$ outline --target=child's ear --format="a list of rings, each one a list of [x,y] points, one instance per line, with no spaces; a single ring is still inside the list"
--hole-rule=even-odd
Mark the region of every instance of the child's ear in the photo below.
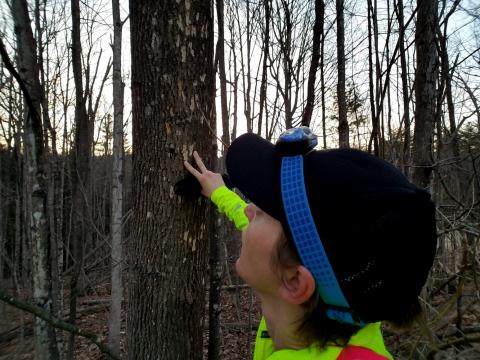
[[[295,267],[284,271],[281,285],[279,291],[281,297],[286,301],[291,304],[299,305],[305,303],[313,294],[315,290],[315,281],[313,276],[309,270],[301,264]]]

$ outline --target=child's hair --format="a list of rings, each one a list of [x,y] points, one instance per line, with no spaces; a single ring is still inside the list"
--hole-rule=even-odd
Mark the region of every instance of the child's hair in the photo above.
[[[298,320],[297,335],[309,344],[315,344],[322,348],[329,344],[333,344],[342,347],[346,346],[350,339],[360,328],[357,326],[336,321],[329,318],[326,313],[326,306],[316,290],[309,300],[303,304],[305,311],[304,316]],[[300,258],[295,246],[283,232],[272,255],[271,263],[275,270],[280,271],[281,268],[290,268],[301,264]],[[384,320],[389,323],[396,329],[402,330],[408,328],[419,318],[422,313],[422,309],[417,298],[415,298],[405,307],[403,312],[394,313],[390,318]]]

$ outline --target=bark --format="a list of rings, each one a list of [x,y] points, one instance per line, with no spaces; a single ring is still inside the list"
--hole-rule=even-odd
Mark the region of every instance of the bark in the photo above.
[[[261,130],[263,122],[263,117],[264,109],[266,113],[266,106],[267,76],[268,67],[267,67],[269,55],[270,39],[271,6],[270,0],[263,0],[265,16],[265,26],[263,48],[263,53],[262,76],[260,90],[260,104],[258,125],[258,129],[257,134],[261,135]],[[268,134],[268,119],[266,116],[265,122],[266,126],[264,127],[266,128],[265,133]]]
[[[322,125],[323,141],[323,148],[326,149],[327,145],[326,138],[327,140],[326,125],[326,115],[325,92],[325,64],[324,60],[325,56],[325,37],[326,33],[322,25],[321,49],[320,50],[320,82],[321,104],[322,113],[321,118]]]
[[[30,24],[30,19],[28,13],[28,3],[24,0],[17,0],[12,2],[12,16],[14,21],[17,44],[17,58],[19,73],[15,71],[6,53],[3,42],[1,46],[2,57],[12,75],[17,78],[23,93],[26,105],[24,114],[25,150],[28,163],[28,200],[31,211],[28,215],[30,219],[29,237],[32,242],[33,301],[38,306],[43,308],[48,313],[52,313],[52,300],[50,256],[50,238],[47,209],[47,179],[45,171],[45,157],[40,106],[42,97],[39,79],[36,44]],[[35,360],[54,359],[59,358],[55,333],[44,320],[36,319],[35,326]]]
[[[380,52],[378,42],[379,35],[378,37],[377,0],[373,0],[373,6],[371,7],[372,25],[373,25],[375,64],[375,74],[376,84],[375,103],[376,107],[375,116],[373,120],[373,125],[375,129],[374,148],[374,153],[376,156],[383,155],[380,150],[380,143],[383,142],[384,134],[383,107],[384,95],[386,88],[386,85],[383,89],[381,64],[379,56]],[[388,43],[389,35],[387,32],[387,40]],[[382,117],[382,121],[380,123],[380,116]],[[387,78],[389,75],[388,71]]]
[[[412,180],[419,186],[426,188],[429,184],[433,161],[432,156],[433,127],[435,123],[435,117],[436,111],[435,107],[437,98],[436,85],[438,62],[438,56],[435,43],[435,34],[437,27],[437,0],[419,0],[417,3],[417,14],[415,40],[417,59],[417,64],[415,76],[415,97],[416,101],[414,134],[412,160],[414,166],[412,176]]]
[[[232,60],[233,64],[233,82],[231,78],[232,85],[233,103],[233,120],[231,137],[231,141],[235,140],[237,135],[238,115],[238,81],[239,75],[237,71],[237,62],[235,46],[236,39],[235,36],[235,28],[233,19],[229,27],[230,32],[231,36],[230,44]]]
[[[224,0],[216,0],[216,6],[218,26],[218,35],[216,51],[216,56],[218,60],[218,67],[220,83],[221,110],[222,122],[222,137],[221,137],[224,149],[222,150],[226,151],[230,144],[229,119],[227,101],[226,79],[225,60],[224,46],[225,42],[224,31]]]
[[[209,219],[210,241],[209,240],[210,250],[210,275],[209,298],[209,324],[208,347],[208,360],[216,360],[220,359],[220,356],[222,340],[220,336],[220,320],[221,306],[220,297],[221,293],[222,273],[223,275],[222,266],[223,261],[222,256],[222,244],[219,236],[221,221],[220,214],[213,212]],[[225,173],[217,166],[215,166],[216,172]]]
[[[312,56],[309,73],[307,88],[307,98],[306,105],[302,119],[302,125],[307,127],[310,125],[315,99],[315,87],[317,70],[320,60],[320,45],[323,32],[325,5],[323,0],[315,0],[315,20],[313,30]]]
[[[72,168],[72,206],[73,210],[72,229],[72,252],[74,263],[74,272],[71,279],[70,288],[70,322],[75,326],[76,316],[76,303],[78,295],[83,292],[83,281],[79,281],[83,271],[84,259],[84,244],[86,237],[86,228],[85,224],[87,213],[87,205],[86,200],[88,197],[86,193],[88,188],[88,181],[90,170],[91,146],[92,142],[89,136],[91,132],[86,107],[86,97],[84,96],[82,64],[82,50],[80,34],[80,13],[79,0],[71,0],[72,24],[72,65],[75,88],[75,135]],[[69,340],[69,347],[67,357],[70,360],[74,359],[74,333],[71,333]]]
[[[284,101],[285,111],[285,125],[286,129],[292,128],[293,117],[292,106],[292,99],[291,95],[293,70],[291,66],[292,37],[292,30],[293,26],[289,4],[285,0],[281,0],[285,17],[285,34],[280,34],[279,38],[282,52],[284,84],[282,93]]]
[[[349,127],[347,119],[346,90],[345,92],[345,64],[344,31],[344,0],[336,0],[337,28],[337,62],[338,70],[337,91],[338,113],[338,118],[339,124],[338,128],[339,134],[339,148],[349,148]]]
[[[410,160],[410,143],[411,139],[410,134],[410,122],[409,99],[410,99],[408,81],[408,68],[406,60],[405,39],[404,10],[403,0],[398,0],[396,6],[396,10],[399,29],[399,39],[401,70],[401,76],[403,108],[404,135],[404,139],[402,155],[402,162],[401,160],[402,167],[409,164]]]
[[[130,1],[132,68],[133,162],[133,218],[131,243],[128,251],[129,271],[129,299],[127,339],[129,359],[161,358],[166,359],[202,359],[202,337],[205,302],[205,272],[208,256],[208,235],[207,218],[203,200],[193,203],[187,203],[174,195],[173,185],[184,173],[183,160],[189,159],[193,149],[198,150],[209,168],[215,155],[211,130],[215,127],[214,103],[213,22],[213,9],[211,3],[200,0],[181,2],[171,0],[164,2]]]
[[[208,315],[209,319],[208,356],[208,360],[216,360],[220,358],[221,341],[220,334],[220,288],[222,276],[221,244],[219,241],[218,232],[219,228],[218,223],[219,219],[217,214],[211,214],[208,225],[210,233],[209,250],[210,248],[209,261],[210,268],[209,291],[209,306]],[[216,50],[216,63],[218,63],[218,67],[220,83],[222,134],[222,153],[225,153],[230,145],[229,118],[227,103],[225,60],[224,46],[225,44],[224,27],[224,0],[216,0],[216,5],[218,29],[218,36]],[[224,173],[218,169],[217,164],[215,164],[216,172]]]
[[[111,292],[109,323],[109,345],[116,357],[120,355],[120,336],[123,294],[122,274],[123,262],[122,236],[123,198],[124,158],[124,146],[123,141],[124,137],[123,128],[124,92],[124,84],[122,80],[122,30],[123,24],[120,17],[120,13],[119,0],[112,0],[112,8],[114,32],[113,43],[113,102],[114,100],[113,151],[112,188],[111,211]]]
[[[450,155],[454,162],[459,160],[460,154],[458,139],[458,132],[455,117],[455,113],[452,90],[452,77],[453,69],[450,69],[449,59],[447,45],[447,40],[448,22],[449,18],[454,12],[460,1],[457,0],[443,21],[443,34],[439,26],[437,30],[437,35],[440,46],[440,52],[441,66],[440,70],[442,85],[440,88],[445,92],[438,94],[443,104],[444,97],[446,97],[450,139],[449,144]],[[453,186],[454,187],[453,192],[457,198],[460,194],[460,175],[458,166],[454,165],[451,169]],[[447,1],[443,0],[443,8],[445,9]]]
[[[391,94],[390,77],[386,77],[387,95],[387,122],[388,138],[389,144],[393,137],[392,130],[392,107]],[[388,19],[387,32],[388,34],[392,33],[392,29],[393,13],[391,16],[390,4],[390,0],[387,0],[387,9]],[[382,138],[382,158],[391,158],[391,156],[387,157],[385,150],[385,137],[383,133]],[[389,59],[390,57],[390,44],[388,36],[385,46],[386,54],[386,58]]]
[[[50,234],[50,261],[52,284],[52,312],[57,313],[63,309],[60,299],[61,286],[60,272],[58,266],[58,245],[61,241],[61,237],[57,237],[55,222],[56,215],[55,211],[56,195],[57,164],[58,158],[57,154],[56,131],[51,124],[49,110],[48,72],[49,66],[49,44],[48,39],[44,45],[43,38],[43,34],[46,23],[45,4],[43,4],[43,23],[41,20],[41,6],[39,0],[35,0],[35,13],[36,35],[39,49],[38,54],[38,60],[40,75],[40,85],[42,112],[43,127],[45,143],[45,153],[49,155],[45,169],[47,173],[48,183],[47,210]],[[57,344],[59,359],[63,359],[63,334],[56,331]],[[55,109],[55,96],[52,100],[52,108]],[[42,57],[45,47],[46,60]],[[49,137],[51,140],[51,146],[49,149]]]
[[[378,119],[376,114],[375,89],[373,78],[373,62],[372,55],[373,57],[372,38],[372,15],[373,11],[372,0],[367,0],[368,8],[368,48],[369,56],[368,54],[369,74],[369,93],[370,107],[372,122],[372,132],[368,147],[368,151],[371,152],[372,143],[373,143],[374,153],[378,157]]]
[[[244,87],[245,93],[244,99],[245,103],[245,113],[247,124],[247,131],[252,133],[253,129],[253,124],[251,104],[250,96],[251,88],[251,78],[252,78],[250,65],[251,65],[250,59],[251,57],[251,43],[252,39],[251,32],[250,2],[250,0],[246,0],[246,10],[247,16],[246,31],[247,57],[247,73],[246,77],[247,85],[246,90]]]
[[[1,191],[0,194],[0,284],[2,284],[5,276],[4,271],[5,264],[4,263],[4,258],[7,258],[7,253],[5,250],[5,229],[6,227],[4,223],[4,207],[6,202]],[[2,170],[4,167],[3,154],[2,147],[0,147],[0,189],[2,189],[4,185],[3,178],[4,174]],[[7,319],[6,316],[5,307],[0,304],[0,319]]]

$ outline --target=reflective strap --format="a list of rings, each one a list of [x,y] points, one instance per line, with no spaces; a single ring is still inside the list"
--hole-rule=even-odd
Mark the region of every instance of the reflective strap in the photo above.
[[[345,298],[337,280],[317,231],[311,212],[309,205],[304,182],[303,160],[303,156],[297,155],[298,156],[283,157],[281,165],[281,190],[283,203],[290,230],[297,249],[302,262],[305,266],[313,275],[317,283],[317,288],[320,295],[326,304],[335,306],[336,308],[327,310],[327,316],[331,319],[346,323],[358,325],[364,325],[353,319],[349,304]],[[345,308],[345,310],[339,309],[337,307]]]

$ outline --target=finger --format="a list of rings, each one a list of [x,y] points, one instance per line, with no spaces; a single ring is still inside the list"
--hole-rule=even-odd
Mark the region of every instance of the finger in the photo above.
[[[199,154],[195,151],[194,151],[193,155],[196,161],[197,165],[202,173],[204,173],[208,171],[201,158]]]
[[[184,165],[189,172],[195,177],[198,179],[202,174],[196,169],[187,161],[184,161]]]

